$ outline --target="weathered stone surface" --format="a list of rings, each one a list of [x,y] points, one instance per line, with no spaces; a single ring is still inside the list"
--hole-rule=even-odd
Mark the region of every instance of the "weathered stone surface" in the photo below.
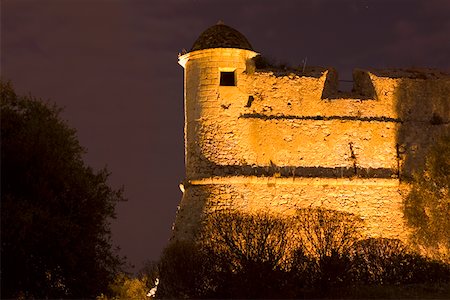
[[[373,237],[385,237],[406,239],[408,231],[403,221],[401,208],[402,198],[408,191],[409,186],[390,179],[358,179],[288,178],[248,177],[239,176],[227,178],[221,177],[193,181],[191,186],[186,191],[181,202],[174,234],[183,237],[191,237],[204,214],[208,211],[227,208],[236,209],[247,212],[265,212],[270,211],[287,216],[294,215],[298,209],[308,207],[319,207],[338,210],[356,214],[365,220],[366,234]]]
[[[186,178],[185,190],[176,219],[174,234],[176,238],[191,238],[200,224],[201,218],[211,210],[230,208],[251,212],[263,210],[292,215],[298,208],[318,206],[355,213],[365,220],[368,235],[407,239],[408,229],[403,218],[402,205],[410,187],[403,181],[422,165],[427,148],[439,135],[449,131],[450,109],[450,76],[432,71],[374,71],[354,70],[354,93],[344,94],[336,91],[337,73],[331,69],[317,69],[314,74],[270,71],[256,69],[253,58],[258,54],[251,50],[228,48],[196,50],[178,58],[185,71],[185,118]],[[236,86],[219,86],[220,71],[235,72]]]

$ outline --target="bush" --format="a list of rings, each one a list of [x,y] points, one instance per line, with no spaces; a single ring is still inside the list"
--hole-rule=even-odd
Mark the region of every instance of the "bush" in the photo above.
[[[355,248],[353,260],[355,266],[353,276],[355,280],[361,283],[375,285],[392,285],[425,283],[450,282],[450,270],[449,265],[423,257],[407,248],[401,241],[396,239],[376,238],[371,238],[358,242]]]
[[[290,244],[293,240],[291,220],[278,218],[267,214],[247,214],[226,211],[213,213],[205,222],[200,239],[204,247],[216,257],[216,261],[221,262],[220,270],[229,278],[218,285],[218,295],[236,298],[265,298],[278,297],[282,292],[287,280],[286,271],[288,262],[287,260]]]
[[[364,240],[360,241],[355,245],[354,258],[353,257],[355,267],[353,276],[359,281],[368,284],[398,284],[400,280],[404,280],[408,277],[409,263],[408,262],[410,255],[402,242],[396,239],[374,238]]]
[[[136,299],[145,299],[149,290],[148,286],[149,284],[147,276],[142,276],[134,278],[127,275],[123,273],[117,275],[113,282],[109,285],[110,293],[109,298],[106,294],[102,294],[95,299],[99,300],[103,300]]]
[[[307,276],[314,286],[319,288],[318,291],[326,293],[329,288],[345,284],[352,280],[351,273],[353,266],[351,259],[351,253],[354,245],[361,237],[360,230],[363,224],[360,218],[352,214],[331,210],[327,210],[320,208],[315,209],[303,209],[298,211],[298,217],[299,235],[301,239],[300,246],[305,254],[313,262],[313,268],[309,267]]]
[[[198,297],[203,298],[263,298],[280,297],[288,279],[286,268],[286,256],[289,238],[288,225],[285,221],[265,215],[246,215],[239,213],[226,212],[213,214],[206,221],[197,242],[178,241],[170,244],[164,252],[159,265],[161,283],[158,287],[157,297],[180,298]]]
[[[157,290],[156,298],[208,298],[211,288],[209,282],[210,274],[213,273],[208,267],[209,257],[197,243],[186,241],[174,241],[164,251],[158,266],[160,283]]]
[[[355,215],[323,209],[305,209],[300,211],[296,218],[279,219],[271,215],[261,214],[247,215],[235,212],[218,212],[209,216],[196,242],[180,241],[171,243],[165,250],[158,266],[160,282],[157,293],[157,298],[289,298],[346,297],[371,296],[366,291],[373,291],[373,295],[382,297],[423,295],[424,288],[419,284],[427,283],[433,295],[442,295],[441,287],[450,287],[450,270],[448,265],[428,260],[411,252],[398,240],[375,238],[361,240],[360,230],[363,222]],[[409,284],[418,286],[414,290],[396,287]],[[380,287],[386,287],[386,291],[382,291]]]

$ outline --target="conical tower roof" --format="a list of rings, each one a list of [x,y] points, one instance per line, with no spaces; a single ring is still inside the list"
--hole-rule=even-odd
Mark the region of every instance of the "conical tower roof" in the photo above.
[[[229,26],[225,25],[221,22],[206,29],[199,37],[192,46],[191,51],[201,50],[205,49],[214,48],[234,48],[252,50],[253,52],[253,48],[244,35],[235,29]]]

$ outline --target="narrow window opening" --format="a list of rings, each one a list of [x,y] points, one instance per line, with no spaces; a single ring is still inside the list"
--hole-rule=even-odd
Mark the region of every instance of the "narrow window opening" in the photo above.
[[[222,71],[221,73],[220,71],[220,86],[236,86],[235,76],[235,72],[226,72]]]

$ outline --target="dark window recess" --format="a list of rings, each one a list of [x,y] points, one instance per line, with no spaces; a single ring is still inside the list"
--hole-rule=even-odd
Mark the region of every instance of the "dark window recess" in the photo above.
[[[221,72],[220,75],[220,86],[236,86],[235,77],[235,73],[233,72]]]

